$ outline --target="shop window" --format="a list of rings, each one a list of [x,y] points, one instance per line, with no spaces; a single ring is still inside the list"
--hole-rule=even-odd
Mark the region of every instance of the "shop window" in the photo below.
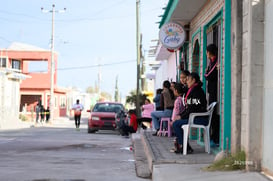
[[[192,58],[192,72],[195,72],[199,74],[199,61],[200,49],[199,42],[197,39],[194,44],[194,46]]]

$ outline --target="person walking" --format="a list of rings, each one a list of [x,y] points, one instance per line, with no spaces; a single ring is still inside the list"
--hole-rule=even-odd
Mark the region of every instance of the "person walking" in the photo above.
[[[81,113],[81,112],[84,108],[82,104],[81,105],[79,99],[77,99],[75,104],[72,106],[72,110],[74,110],[74,116],[76,129],[79,130],[80,125]]]

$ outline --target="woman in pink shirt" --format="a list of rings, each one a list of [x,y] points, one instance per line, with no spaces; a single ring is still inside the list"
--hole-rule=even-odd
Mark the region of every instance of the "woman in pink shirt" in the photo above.
[[[145,123],[149,123],[150,124],[152,120],[151,117],[151,112],[155,111],[154,110],[154,104],[151,103],[149,99],[145,99],[145,103],[142,107],[141,110],[142,108],[142,117],[137,119],[138,123],[138,125],[142,124],[143,125],[141,125],[143,129],[146,129],[148,125],[146,125],[148,124],[144,125]]]

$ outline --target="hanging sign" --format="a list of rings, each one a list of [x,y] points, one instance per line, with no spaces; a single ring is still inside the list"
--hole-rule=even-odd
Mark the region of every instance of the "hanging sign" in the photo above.
[[[186,32],[185,32],[183,27],[180,25],[176,23],[170,22],[171,23],[167,23],[162,26],[159,32],[159,38],[164,47],[170,50],[174,50],[180,48],[183,44],[185,40],[186,36]]]

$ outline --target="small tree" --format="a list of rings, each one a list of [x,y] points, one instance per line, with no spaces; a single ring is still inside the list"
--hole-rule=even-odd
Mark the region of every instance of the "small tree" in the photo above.
[[[136,106],[136,90],[133,90],[131,91],[129,96],[126,96],[126,103]],[[147,95],[143,94],[138,95],[140,96],[140,105],[143,105],[145,101],[145,100],[147,97]]]

